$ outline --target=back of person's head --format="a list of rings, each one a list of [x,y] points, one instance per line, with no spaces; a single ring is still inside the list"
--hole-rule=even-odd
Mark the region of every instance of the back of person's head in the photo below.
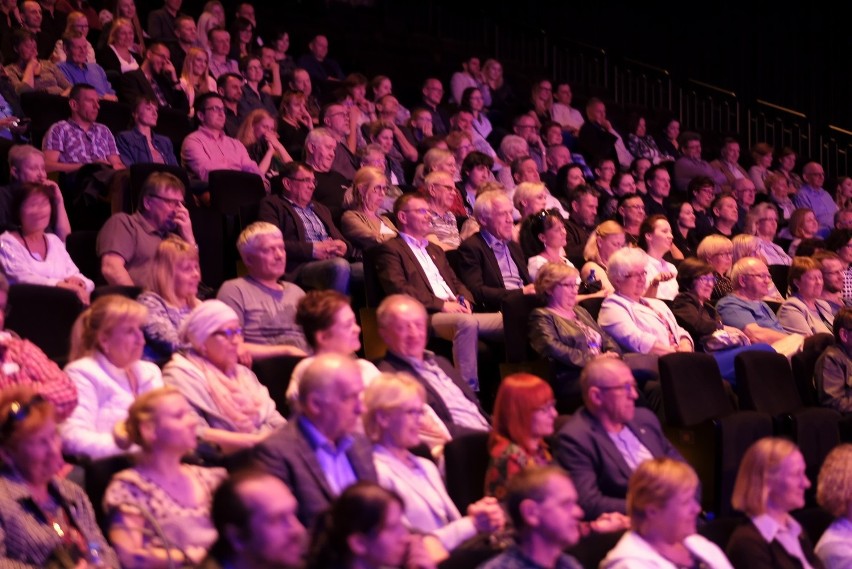
[[[834,317],[833,324],[833,333],[836,341],[839,345],[842,341],[840,337],[840,331],[843,330],[847,335],[852,334],[852,307],[842,307]]]
[[[735,482],[731,500],[733,508],[751,517],[759,515],[765,512],[768,499],[770,485],[775,483],[783,462],[789,457],[798,451],[796,445],[788,439],[773,437],[766,437],[754,443],[746,452],[741,461]]]
[[[50,421],[55,419],[55,410],[53,404],[40,394],[35,391],[31,385],[23,385],[17,384],[0,391],[0,449],[15,447],[19,441],[24,440],[37,431]]]
[[[629,478],[626,501],[627,514],[631,519],[632,528],[641,530],[651,509],[663,510],[671,499],[681,493],[690,492],[694,495],[698,485],[698,477],[692,468],[686,463],[672,458],[662,457],[647,460],[641,463]]]
[[[153,172],[147,177],[140,190],[139,203],[139,210],[144,213],[146,209],[145,203],[147,198],[153,196],[162,195],[162,192],[168,189],[178,191],[184,197],[186,188],[180,178],[168,172]]]
[[[72,328],[69,361],[73,361],[92,354],[97,349],[100,335],[109,333],[117,326],[124,323],[130,323],[141,326],[147,320],[148,310],[144,305],[124,296],[111,294],[100,297],[96,300],[85,310],[79,315]]]
[[[199,259],[198,249],[176,235],[170,235],[158,244],[153,266],[154,279],[152,291],[174,306],[180,306],[184,302],[188,302],[191,308],[197,303],[197,299],[193,298],[189,299],[177,298],[175,288],[175,275],[178,269],[178,265],[186,261],[194,262],[197,266]]]
[[[163,398],[175,395],[182,396],[181,392],[171,384],[142,393],[136,398],[129,408],[125,425],[129,441],[145,450],[150,450],[150,443],[144,431],[144,426],[154,420],[157,405]]]
[[[356,554],[350,547],[350,539],[359,535],[368,538],[373,537],[382,531],[386,523],[389,510],[394,502],[401,510],[405,504],[399,495],[372,482],[359,481],[345,489],[332,504],[329,510],[318,521],[313,531],[307,566],[313,568],[339,568],[350,567]]]
[[[500,384],[494,404],[492,439],[496,434],[524,447],[533,437],[532,429],[533,417],[536,412],[545,406],[554,404],[554,393],[549,384],[537,376],[527,373],[516,373],[505,377]]]
[[[544,466],[540,467],[528,467],[515,474],[508,482],[507,491],[504,504],[505,508],[513,527],[521,533],[525,533],[530,529],[523,507],[524,502],[531,501],[541,503],[549,496],[550,482],[554,477],[563,477],[570,480],[568,473],[556,466]]]
[[[820,469],[817,482],[816,499],[819,506],[836,518],[843,518],[848,515],[850,504],[852,500],[852,444],[846,443],[834,447],[826,457]]]
[[[295,319],[296,323],[302,328],[305,338],[312,348],[317,349],[318,345],[317,334],[329,330],[335,325],[338,312],[345,306],[350,306],[350,298],[342,293],[332,290],[323,290],[321,291],[309,291],[298,301]]]

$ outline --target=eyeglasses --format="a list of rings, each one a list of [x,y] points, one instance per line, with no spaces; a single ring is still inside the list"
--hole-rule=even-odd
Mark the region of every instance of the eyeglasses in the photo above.
[[[163,202],[167,205],[174,208],[180,207],[184,201],[181,199],[168,198],[156,194],[152,194],[147,197],[158,199]]]
[[[635,382],[630,382],[624,384],[608,386],[594,386],[603,391],[622,390],[627,396],[632,395],[634,391],[638,393],[638,384]]]
[[[230,328],[216,331],[211,334],[217,336],[221,336],[231,340],[237,337],[243,337],[243,328],[239,327],[234,328]]]
[[[717,278],[713,275],[705,275],[694,279],[697,281],[695,282],[703,283],[714,284],[717,282]]]
[[[13,401],[10,405],[8,414],[0,427],[0,441],[5,441],[13,432],[16,426],[28,417],[33,407],[47,401],[41,394],[36,394],[30,400],[25,402],[17,401]]]
[[[310,177],[294,178],[290,177],[292,178],[287,178],[295,182],[305,183],[310,185],[314,185],[314,187],[317,183],[316,178]]]

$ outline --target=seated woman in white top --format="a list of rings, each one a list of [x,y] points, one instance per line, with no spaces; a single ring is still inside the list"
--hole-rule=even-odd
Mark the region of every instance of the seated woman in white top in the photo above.
[[[478,534],[490,534],[502,529],[505,522],[503,511],[495,498],[486,497],[470,505],[463,517],[449,496],[436,466],[432,461],[413,454],[408,450],[420,444],[420,424],[425,418],[425,388],[407,374],[383,374],[373,381],[364,393],[365,408],[364,423],[366,434],[375,442],[374,459],[380,485],[397,493],[404,501],[403,522],[414,531],[428,535],[425,543],[436,562],[463,542]]]
[[[78,388],[78,405],[72,414],[59,428],[65,453],[96,459],[121,453],[125,450],[115,441],[114,432],[123,440],[123,428],[129,407],[138,395],[163,385],[160,370],[155,364],[141,360],[145,342],[142,327],[147,317],[147,308],[124,296],[108,295],[100,298],[79,316],[72,330],[70,357],[71,361],[64,370]]]
[[[677,280],[677,269],[673,264],[665,260],[664,256],[670,253],[674,240],[670,223],[664,215],[656,214],[648,217],[641,223],[639,238],[639,245],[648,255],[646,267],[646,290],[644,296],[665,300],[673,300],[677,295],[679,291]]]
[[[528,271],[531,278],[535,279],[540,268],[550,262],[559,263],[574,267],[565,254],[565,247],[567,243],[567,232],[564,219],[556,210],[542,210],[527,217],[522,224],[521,234],[528,234],[521,239],[527,242],[535,255],[528,259]]]
[[[11,283],[27,283],[66,288],[74,292],[84,304],[89,304],[89,296],[95,284],[80,272],[70,257],[61,239],[47,230],[56,214],[53,203],[54,189],[50,186],[28,181],[15,188],[12,198],[11,222],[19,228],[14,231],[7,231],[0,235],[0,265]]]

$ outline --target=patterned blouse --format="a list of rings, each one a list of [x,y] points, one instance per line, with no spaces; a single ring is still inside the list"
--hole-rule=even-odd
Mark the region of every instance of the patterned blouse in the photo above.
[[[178,332],[179,328],[191,311],[192,307],[177,308],[168,304],[165,299],[156,293],[148,291],[143,293],[137,298],[138,302],[148,308],[148,317],[143,327],[146,342],[145,353],[145,359],[152,361],[167,360],[176,351],[189,348],[188,344],[181,343]]]
[[[519,445],[500,435],[494,434],[490,452],[490,462],[485,479],[485,496],[492,496],[502,501],[505,497],[509,480],[523,469],[534,466],[546,466],[553,463],[553,459],[547,444],[543,440],[535,454],[531,454]]]

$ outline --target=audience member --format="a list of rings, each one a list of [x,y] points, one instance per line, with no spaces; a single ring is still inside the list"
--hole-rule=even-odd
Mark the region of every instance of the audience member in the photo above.
[[[673,242],[672,228],[664,215],[649,215],[643,222],[640,228],[639,247],[647,253],[647,262],[645,266],[646,280],[646,289],[643,296],[665,300],[673,300],[677,294],[678,288],[676,279],[678,270],[675,266],[663,257],[670,255]]]
[[[832,313],[836,315],[840,308],[851,305],[843,298],[844,272],[845,264],[837,254],[830,251],[821,251],[814,254],[813,258],[820,264],[824,284],[823,288],[823,292],[820,298],[828,303]]]
[[[638,241],[640,234],[640,227],[646,216],[645,204],[642,195],[638,193],[632,195],[628,194],[620,198],[617,210],[618,216],[618,220],[623,227],[626,243],[631,246],[638,246]]]
[[[535,280],[540,269],[547,263],[556,263],[565,265],[571,268],[575,267],[566,255],[566,222],[559,213],[552,210],[543,210],[526,218],[522,224],[521,234],[523,235],[522,240],[528,242],[529,253],[534,255],[528,258],[527,267],[531,279]]]
[[[108,534],[122,565],[174,563],[184,565],[200,563],[217,537],[210,516],[212,493],[228,474],[221,468],[210,468],[180,463],[184,455],[195,450],[197,419],[186,399],[174,387],[164,387],[144,393],[130,406],[126,423],[128,439],[141,449],[134,466],[114,475],[104,495],[104,505],[109,521]]]
[[[181,68],[180,87],[186,95],[191,115],[194,115],[194,102],[196,97],[209,92],[216,92],[217,88],[216,81],[209,72],[209,57],[206,51],[199,47],[193,47],[188,50],[185,56],[183,64]]]
[[[638,387],[629,368],[625,363],[613,358],[601,358],[591,361],[582,371],[580,381],[585,406],[572,416],[559,432],[557,445],[554,452],[559,464],[570,473],[577,487],[580,505],[585,513],[586,519],[594,519],[607,512],[625,512],[629,478],[643,461],[655,458],[683,459],[663,434],[659,421],[650,410],[634,406],[638,395]]]
[[[242,95],[239,101],[237,114],[239,123],[243,121],[250,112],[256,109],[266,110],[272,117],[278,113],[275,104],[268,87],[262,85],[263,75],[263,69],[260,57],[256,55],[247,55],[240,59],[239,69],[244,79],[242,90]]]
[[[237,136],[238,130],[241,124],[238,114],[244,80],[238,73],[227,72],[220,74],[216,80],[216,88],[215,92],[221,97],[224,108],[225,120],[224,130],[227,135],[233,138]]]
[[[675,189],[683,194],[687,191],[689,183],[695,176],[706,176],[714,181],[716,193],[720,192],[722,187],[728,183],[727,179],[723,172],[715,168],[702,158],[702,145],[701,137],[698,133],[686,131],[680,135],[679,144],[682,155],[676,159],[674,166],[673,180]]]
[[[351,189],[347,191],[347,197],[344,202],[349,202],[349,209],[343,213],[341,221],[341,230],[346,239],[356,247],[359,255],[395,237],[399,233],[388,215],[380,214],[380,209],[385,199],[387,190],[387,180],[382,171],[376,168],[367,166],[360,169],[355,173]]]
[[[443,422],[452,436],[472,431],[487,431],[489,427],[487,418],[470,386],[453,368],[450,362],[426,349],[428,330],[427,312],[424,306],[413,298],[406,295],[395,294],[388,297],[381,303],[377,312],[379,333],[388,348],[385,357],[377,366],[384,372],[405,372],[415,377],[426,389],[426,402]]]
[[[431,230],[430,216],[426,201],[412,193],[397,199],[394,210],[399,226],[399,235],[383,244],[379,250],[375,262],[379,280],[386,294],[406,294],[418,300],[430,314],[429,321],[434,334],[453,342],[453,358],[459,373],[471,388],[478,391],[479,381],[477,358],[478,338],[502,341],[503,333],[502,316],[497,313],[472,313],[472,294],[459,279],[451,267],[442,249],[428,241],[427,236]]]
[[[254,358],[263,358],[281,355],[304,355],[308,347],[304,335],[295,320],[297,302],[304,296],[304,291],[294,283],[281,281],[287,261],[287,256],[284,239],[278,227],[266,222],[254,222],[242,231],[237,242],[237,248],[247,271],[246,275],[224,282],[216,297],[236,312],[242,335],[246,341],[246,349]]]
[[[134,33],[133,26],[130,20],[123,18],[118,18],[112,21],[105,47],[101,48],[97,54],[97,62],[104,70],[108,77],[114,80],[119,79],[123,73],[138,70],[142,61],[142,55],[134,50]],[[55,52],[59,50],[59,46],[63,46],[61,52],[61,61],[66,61],[66,57],[63,42],[58,42]],[[88,63],[96,63],[89,58]]]
[[[755,203],[756,194],[756,190],[753,182],[747,178],[742,178],[734,181],[732,185],[733,195],[736,200],[738,207],[738,220],[735,227],[736,233],[741,233],[745,230],[746,218],[750,210]]]
[[[61,33],[61,28],[57,29],[44,21],[43,9],[36,0],[27,0],[19,4],[20,28],[32,34],[36,37],[38,58],[45,60],[49,59],[53,51],[55,43]],[[11,43],[6,43],[4,37],[4,46],[3,59],[7,61],[13,59],[15,55],[11,48]]]
[[[836,520],[824,531],[815,548],[815,553],[820,559],[825,567],[841,567],[850,563],[852,556],[849,543],[850,535],[850,482],[852,475],[852,445],[845,443],[837,446],[827,455],[821,467],[818,478],[816,495],[818,504]]]
[[[94,288],[94,283],[82,274],[69,255],[62,240],[56,235],[48,231],[51,220],[56,218],[53,202],[54,187],[33,182],[26,182],[15,187],[11,202],[11,223],[17,229],[5,231],[0,237],[0,267],[11,283],[26,283],[65,288],[75,293],[83,304],[88,304],[90,294]]]
[[[117,19],[122,18],[126,19],[131,22],[133,33],[133,48],[135,53],[142,53],[144,50],[147,33],[143,30],[136,5],[135,0],[117,0],[113,6],[108,6],[107,10],[101,10],[99,17],[103,25],[98,43],[98,48],[103,48],[107,41],[113,24]]]
[[[292,161],[292,157],[283,146],[278,137],[275,118],[263,109],[255,109],[248,114],[236,134],[236,138],[245,146],[250,158],[256,163],[261,174],[270,185],[279,176],[283,164]]]
[[[793,199],[797,208],[807,208],[813,211],[819,224],[819,230],[817,234],[824,239],[833,226],[833,216],[839,209],[833,198],[823,187],[825,176],[822,165],[817,162],[809,162],[803,168],[802,176],[806,184],[799,188]]]
[[[765,184],[768,193],[770,201],[777,209],[780,217],[779,221],[781,225],[786,225],[796,207],[793,201],[790,197],[791,191],[791,186],[784,176],[776,172],[772,172],[766,177]]]
[[[148,22],[147,31],[153,41],[173,41],[177,40],[176,31],[177,18],[180,13],[180,9],[182,4],[182,0],[164,0],[162,8],[151,11],[148,16]]]
[[[463,517],[448,494],[435,463],[426,458],[416,456],[409,450],[420,445],[421,422],[434,420],[424,414],[426,394],[423,386],[407,374],[384,374],[374,380],[364,393],[364,427],[366,433],[374,443],[374,460],[380,485],[403,498],[403,520],[407,528],[429,536],[425,540],[435,539],[445,551],[450,552],[478,534],[487,536],[501,530],[504,524],[503,511],[495,498],[485,497],[469,505]]]
[[[282,97],[280,108],[279,134],[281,141],[291,156],[296,157],[302,156],[306,137],[313,127],[311,116],[306,107],[306,98],[304,93],[296,91],[286,91]]]
[[[121,132],[116,138],[116,146],[123,164],[128,167],[138,163],[151,163],[166,164],[172,166],[178,165],[171,140],[166,136],[155,133],[152,129],[156,127],[159,115],[158,104],[156,100],[143,95],[135,100],[132,113],[133,119],[133,127],[129,130]]]
[[[738,139],[731,137],[726,137],[722,142],[720,153],[720,157],[709,164],[724,175],[726,182],[721,185],[721,191],[726,192],[731,192],[737,180],[747,179],[749,175],[743,167],[739,164],[740,152],[740,145]]]
[[[356,121],[360,112],[346,107],[342,104],[332,103],[322,108],[320,121],[327,132],[335,140],[334,156],[331,169],[350,181],[358,168],[358,158],[356,153],[358,145],[359,131]]]
[[[822,569],[823,565],[816,555],[807,533],[789,512],[805,507],[805,491],[812,485],[805,474],[806,465],[801,453],[793,442],[780,438],[764,438],[753,444],[741,460],[731,499],[732,506],[749,517],[749,521],[735,530],[728,543],[726,552],[734,568],[745,569],[761,565],[776,567],[811,567],[815,569]]]
[[[623,227],[614,221],[606,221],[597,226],[587,242],[583,252],[583,257],[586,261],[580,272],[581,279],[585,282],[590,283],[601,282],[601,292],[607,295],[614,292],[614,288],[608,278],[606,273],[610,256],[616,251],[625,246],[625,232]]]
[[[10,567],[49,567],[56,562],[57,552],[63,552],[70,566],[88,566],[86,560],[92,550],[99,551],[102,567],[118,569],[119,561],[98,526],[93,508],[84,490],[59,473],[64,463],[57,428],[57,417],[52,404],[47,400],[27,387],[20,386],[0,391],[0,415],[3,427],[0,437],[0,453],[3,457],[0,472],[0,492],[1,500],[0,519],[3,529],[0,544],[4,564]]]
[[[701,510],[698,500],[699,479],[691,467],[686,463],[668,458],[655,458],[641,463],[630,476],[627,493],[627,510],[630,517],[631,530],[624,534],[617,544],[600,564],[601,569],[653,568],[669,566],[680,567],[702,567],[708,569],[733,569],[730,563],[718,545],[696,533],[696,522]]]
[[[60,423],[70,415],[77,405],[77,390],[75,385],[61,369],[52,361],[34,344],[17,336],[14,332],[4,330],[5,318],[8,309],[9,283],[0,272],[0,391],[17,386],[23,386],[36,392],[53,405],[57,419]]]
[[[526,268],[526,263],[519,245],[512,240],[513,233],[512,204],[503,192],[491,191],[479,196],[474,206],[474,214],[481,227],[480,231],[463,241],[459,249],[461,260],[466,269],[461,276],[463,281],[473,294],[478,310],[490,312],[498,312],[504,299],[515,294],[534,294],[534,288]]]
[[[327,128],[315,128],[306,136],[304,148],[305,163],[312,168],[315,179],[314,199],[328,208],[335,220],[340,219],[343,209],[343,201],[347,187],[351,184],[351,179],[348,179],[338,172],[332,169],[337,143],[333,134]]]
[[[145,57],[139,68],[122,74],[119,84],[119,100],[127,104],[133,104],[141,96],[156,101],[159,107],[165,107],[187,115],[189,110],[187,96],[181,88],[180,81],[174,66],[171,61],[169,48],[165,44],[158,42],[152,42],[148,47],[145,53]]]
[[[62,37],[67,55],[67,60],[57,65],[72,85],[84,85],[95,90],[99,98],[112,101],[117,100],[115,91],[111,85],[103,68],[96,63],[89,63],[87,57],[89,46],[88,42],[82,34],[78,32]]]
[[[218,536],[202,566],[209,569],[224,567],[296,567],[301,563],[306,546],[305,529],[296,516],[298,505],[292,493],[280,479],[264,471],[255,469],[236,472],[219,486],[213,495],[211,511],[211,517]]]
[[[8,159],[10,186],[0,187],[0,229],[4,230],[16,228],[11,220],[13,209],[11,201],[16,187],[24,183],[36,183],[51,188],[51,203],[54,214],[47,228],[64,242],[71,230],[62,193],[58,185],[47,177],[44,154],[39,150],[31,146],[22,144],[12,146],[8,152]]]
[[[190,16],[181,14],[176,20],[176,26],[175,31],[177,40],[170,44],[171,58],[175,68],[180,72],[184,67],[185,60],[190,50],[201,47],[198,37],[198,32],[195,20]]]
[[[642,197],[647,215],[667,215],[670,203],[671,184],[671,180],[668,169],[663,165],[659,164],[650,167],[645,173],[644,179],[647,193]]]
[[[487,182],[493,179],[492,169],[495,161],[489,156],[478,151],[472,151],[463,159],[460,170],[460,185],[458,189],[466,216],[472,216],[474,206],[479,189]],[[449,207],[450,212],[456,208],[456,203],[459,199],[454,188],[453,194],[448,195],[454,199]],[[452,174],[448,172],[443,173],[452,180]]]
[[[628,126],[628,134],[627,147],[634,158],[645,158],[655,164],[662,162],[662,155],[654,139],[647,131],[647,125],[645,117],[635,113],[630,118]]]
[[[697,244],[695,229],[696,218],[693,207],[688,201],[681,202],[681,204],[670,209],[668,217],[673,229],[673,244],[670,250],[670,254],[673,259],[680,260],[680,258],[694,257]]]
[[[168,385],[174,386],[189,402],[188,412],[195,417],[199,439],[217,446],[226,454],[251,447],[263,441],[272,432],[287,422],[276,409],[267,389],[250,369],[238,363],[243,333],[238,314],[226,304],[217,300],[208,300],[197,305],[181,324],[179,340],[190,348],[181,353],[175,353],[163,369],[163,380]]]
[[[443,87],[439,79],[432,77],[425,79],[422,88],[422,106],[431,113],[432,121],[432,131],[435,136],[445,136],[450,132],[449,115],[446,110],[441,105],[444,93]]]
[[[319,122],[320,106],[317,96],[313,94],[312,84],[310,76],[306,70],[297,67],[292,72],[290,76],[289,89],[293,91],[297,91],[303,93],[305,97],[305,105],[312,120],[312,124],[316,126]]]
[[[624,167],[628,167],[632,159],[623,142],[606,116],[606,107],[603,101],[595,97],[588,99],[586,107],[587,120],[583,124],[579,131],[577,148],[590,163],[597,163],[604,158],[609,158]],[[622,163],[622,157],[617,148],[619,144],[624,148],[624,158],[626,163]]]
[[[852,309],[844,307],[840,309],[834,317],[833,325],[834,345],[827,347],[820,356],[816,363],[814,374],[814,380],[820,405],[832,408],[844,414],[852,413],[852,384],[848,381],[852,374]]]
[[[211,29],[207,32],[210,60],[208,65],[210,74],[217,80],[219,76],[229,73],[238,74],[239,70],[237,61],[229,57],[231,49],[231,37],[229,32],[223,27],[216,27]]]
[[[551,118],[562,126],[563,130],[572,136],[577,137],[584,122],[583,116],[577,109],[572,107],[573,95],[570,84],[566,83],[557,83],[554,94],[555,98],[551,111]]]
[[[359,481],[377,481],[369,440],[353,431],[363,410],[362,395],[364,387],[359,368],[351,356],[336,354],[324,354],[317,357],[305,371],[299,386],[299,415],[256,447],[254,453],[258,462],[270,472],[285,482],[298,502],[298,518],[303,525],[310,526],[348,486]]]
[[[285,279],[307,288],[314,289],[331,288],[345,294],[349,287],[351,274],[357,278],[358,267],[352,265],[345,259],[353,253],[351,246],[333,223],[331,214],[326,206],[313,199],[316,182],[315,172],[311,166],[300,162],[290,162],[282,168],[283,191],[281,195],[271,195],[261,201],[258,219],[272,223],[284,234],[287,262]]]
[[[23,29],[14,31],[11,38],[12,49],[17,56],[15,60],[5,66],[5,71],[17,93],[36,91],[57,95],[67,96],[70,91],[71,84],[59,68],[50,61],[39,59],[35,36],[29,31]]]
[[[250,158],[246,149],[239,141],[225,134],[224,130],[225,124],[224,104],[221,95],[214,93],[205,93],[195,99],[195,114],[200,123],[199,129],[188,135],[184,141],[181,150],[181,160],[184,166],[195,179],[206,182],[211,170],[235,170],[260,175],[258,165]]]
[[[572,262],[581,262],[583,258],[583,250],[597,223],[596,217],[599,204],[599,193],[590,187],[581,183],[569,196],[569,215],[565,227],[567,231],[567,244],[564,251]]]
[[[744,230],[746,234],[753,235],[759,238],[759,254],[764,258],[768,265],[790,265],[792,261],[791,257],[785,253],[783,248],[774,242],[777,232],[779,220],[778,211],[771,203],[763,202],[752,207],[746,219]]]
[[[721,235],[712,234],[702,239],[697,249],[697,257],[712,266],[715,283],[711,296],[711,303],[715,304],[720,299],[733,291],[733,284],[729,276],[733,263],[733,245],[730,239]]]
[[[123,296],[107,295],[99,298],[79,316],[72,329],[69,362],[64,371],[77,385],[79,402],[73,413],[60,427],[63,443],[63,453],[82,458],[97,459],[122,453],[125,447],[124,421],[130,406],[138,395],[164,385],[160,370],[155,364],[141,360],[144,347],[144,338],[141,328],[147,319],[147,308]]]
[[[713,228],[711,233],[721,235],[731,239],[739,233],[738,225],[739,219],[739,210],[737,202],[734,196],[730,194],[720,194],[714,201],[711,209],[713,216]]]
[[[309,53],[303,54],[297,61],[297,65],[308,72],[312,81],[320,84],[324,82],[332,81],[341,81],[345,78],[343,72],[339,64],[333,59],[328,57],[329,43],[326,36],[318,34],[311,41],[308,46]]]
[[[176,176],[166,173],[152,173],[141,187],[139,209],[133,214],[119,213],[111,216],[98,234],[97,252],[101,262],[101,271],[108,284],[115,285],[150,287],[152,281],[151,266],[160,242],[170,234],[176,234],[191,246],[197,248],[188,211],[184,204],[184,185]]]
[[[789,295],[778,311],[778,321],[785,331],[808,336],[819,333],[832,334],[833,316],[830,305],[821,298],[823,290],[823,278],[819,262],[809,257],[795,257],[789,269],[788,278]]]
[[[434,171],[425,176],[424,185],[427,204],[430,216],[430,227],[427,238],[431,243],[446,251],[457,249],[461,242],[457,217],[451,211],[458,197],[459,192],[453,183],[451,174],[441,171]],[[477,176],[480,168],[474,167],[471,171],[471,176]],[[467,161],[473,153],[466,158]]]
[[[687,189],[687,198],[692,207],[696,218],[694,232],[698,242],[713,232],[713,221],[712,208],[716,195],[714,182],[705,176],[696,176],[690,182]]]

